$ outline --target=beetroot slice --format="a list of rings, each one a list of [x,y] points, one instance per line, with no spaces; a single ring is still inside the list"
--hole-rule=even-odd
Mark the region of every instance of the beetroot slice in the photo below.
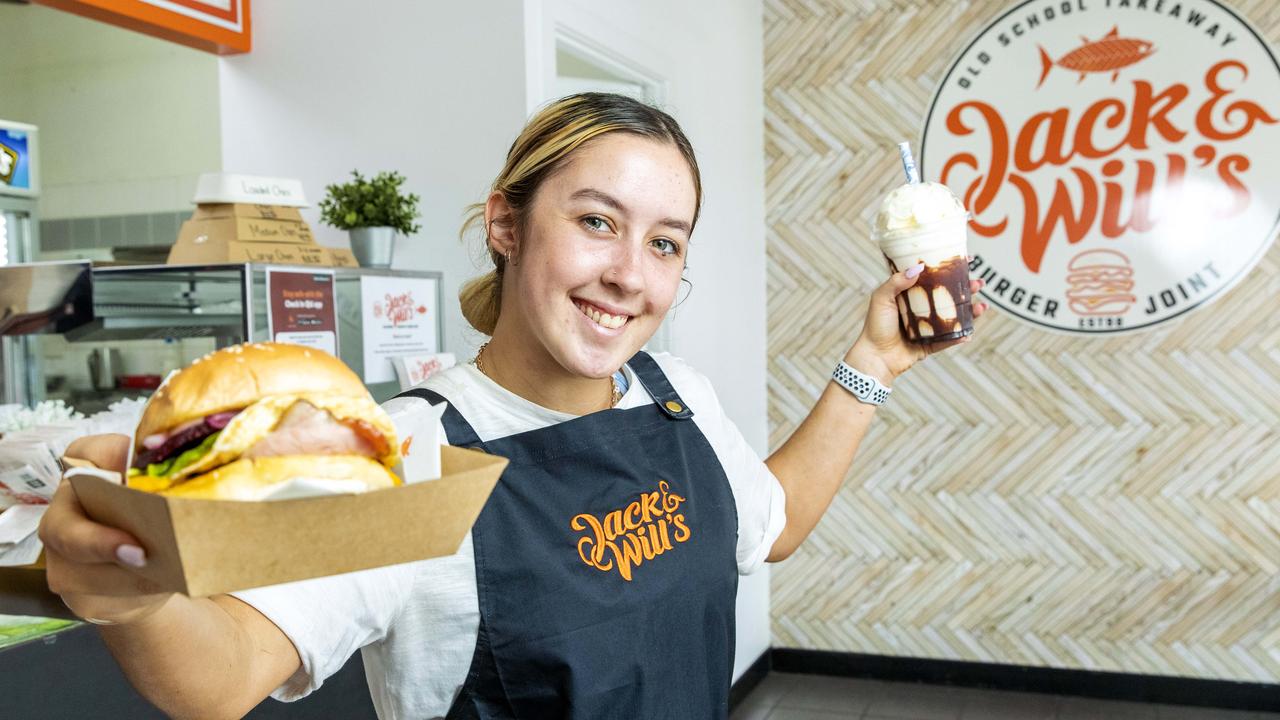
[[[190,425],[179,430],[165,439],[163,443],[154,448],[143,449],[135,458],[134,467],[145,470],[148,464],[161,462],[198,444],[210,435],[224,428],[239,411],[227,411],[209,415],[204,418],[204,422]]]

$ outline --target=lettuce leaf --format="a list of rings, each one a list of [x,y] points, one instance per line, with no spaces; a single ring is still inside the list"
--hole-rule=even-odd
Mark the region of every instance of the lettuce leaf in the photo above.
[[[210,451],[221,431],[217,431],[206,437],[200,444],[159,463],[149,463],[146,469],[146,475],[153,477],[165,477],[175,474],[190,465],[196,462]]]

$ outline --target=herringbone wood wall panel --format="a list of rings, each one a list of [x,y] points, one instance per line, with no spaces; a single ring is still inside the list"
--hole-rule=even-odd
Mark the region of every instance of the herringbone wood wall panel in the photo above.
[[[898,382],[825,519],[796,556],[774,568],[772,594],[775,646],[1280,683],[1280,318],[1258,308],[1280,297],[1280,248],[1277,243],[1241,284],[1204,310],[1153,331],[1106,338],[1081,338],[1048,333],[995,313],[980,321],[973,344],[927,360]],[[931,95],[949,62],[983,25],[1010,5],[1006,2],[765,0],[765,49],[771,443],[778,446],[801,421],[857,332],[868,294],[885,277],[884,260],[867,237],[875,203],[901,179],[894,143],[918,137]],[[1228,4],[1257,25],[1273,47],[1280,38],[1280,2],[1251,0]]]

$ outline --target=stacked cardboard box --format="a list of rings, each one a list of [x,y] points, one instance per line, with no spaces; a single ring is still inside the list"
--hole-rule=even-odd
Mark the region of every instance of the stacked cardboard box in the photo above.
[[[320,246],[316,243],[309,228],[296,207],[245,203],[200,203],[190,220],[184,222],[177,241],[168,255],[168,264],[194,264],[240,262],[250,262],[320,266],[354,267],[358,264],[349,249]]]

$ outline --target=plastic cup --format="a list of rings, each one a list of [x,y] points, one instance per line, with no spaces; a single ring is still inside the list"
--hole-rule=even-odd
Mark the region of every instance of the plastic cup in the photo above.
[[[967,244],[967,214],[919,226],[873,233],[891,269],[895,273],[923,262],[925,266],[916,284],[897,297],[901,329],[907,340],[917,343],[932,343],[956,339],[973,334],[973,322]]]

